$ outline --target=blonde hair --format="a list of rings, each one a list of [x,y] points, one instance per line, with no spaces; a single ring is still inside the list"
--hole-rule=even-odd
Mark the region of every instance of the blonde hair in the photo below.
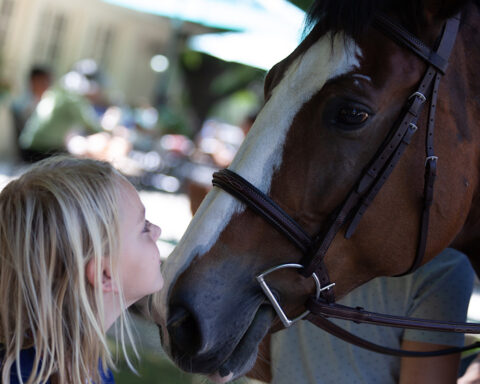
[[[112,356],[107,346],[106,333],[103,324],[103,298],[100,283],[93,286],[86,281],[85,268],[90,260],[95,259],[95,281],[102,281],[101,259],[108,261],[115,279],[115,256],[118,250],[119,228],[119,205],[118,186],[123,177],[107,163],[92,160],[57,157],[39,162],[21,177],[9,183],[0,194],[0,340],[3,350],[1,381],[8,384],[12,368],[16,370],[20,380],[20,350],[34,346],[35,354],[32,371],[27,384],[43,383],[55,374],[61,383],[79,383],[101,382],[98,369],[100,358],[102,370],[106,370],[106,365],[113,366]],[[122,310],[121,323],[121,339],[125,354],[124,328],[132,344],[131,329],[127,313]],[[119,294],[122,308],[126,308],[123,294]]]

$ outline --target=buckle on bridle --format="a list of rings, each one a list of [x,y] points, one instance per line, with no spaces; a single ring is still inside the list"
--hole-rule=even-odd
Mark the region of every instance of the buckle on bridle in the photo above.
[[[304,268],[301,264],[287,263],[269,269],[257,276],[256,278],[260,285],[263,291],[270,301],[273,307],[283,324],[287,328],[291,326],[291,325],[307,316],[311,312],[308,310],[301,314],[293,319],[289,319],[283,310],[277,299],[264,279],[264,277],[273,272],[280,269],[287,268],[294,268],[299,269]],[[316,292],[315,296],[318,300],[322,291],[327,290],[333,287],[335,283],[330,284],[322,288],[318,276],[314,273],[310,276],[313,278],[316,286]]]
[[[413,94],[409,96],[408,100],[409,100],[414,97],[418,97],[421,101],[423,104],[426,100],[426,97],[422,93],[417,91],[418,92],[414,92]]]
[[[428,156],[427,158],[426,156],[425,165],[426,166],[429,161],[436,161],[438,160],[438,156]]]

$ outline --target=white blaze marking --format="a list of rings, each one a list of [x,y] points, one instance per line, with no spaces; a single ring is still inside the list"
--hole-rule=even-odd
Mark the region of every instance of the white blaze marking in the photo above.
[[[261,111],[230,167],[262,191],[269,191],[273,172],[281,166],[283,145],[288,131],[295,116],[301,107],[331,79],[349,72],[359,66],[358,57],[361,57],[361,51],[352,39],[337,34],[332,45],[330,34],[326,34],[293,62],[278,85],[274,89],[270,98]],[[244,206],[228,194],[215,188],[205,198],[176,249],[165,263],[164,276],[166,285],[160,294],[162,312],[166,310],[166,303],[169,287],[188,266],[194,258],[205,254],[212,246],[231,219],[233,213],[244,211]],[[162,313],[165,322],[167,313]]]

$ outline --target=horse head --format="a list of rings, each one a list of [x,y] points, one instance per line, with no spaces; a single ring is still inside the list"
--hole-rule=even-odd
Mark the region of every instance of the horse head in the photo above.
[[[240,175],[272,199],[312,237],[329,227],[331,219],[386,140],[427,68],[426,62],[372,25],[373,15],[382,12],[430,46],[434,46],[446,20],[463,8],[462,21],[447,71],[441,82],[436,110],[435,150],[439,163],[424,263],[452,243],[467,253],[478,249],[478,226],[480,213],[476,208],[478,181],[478,123],[480,116],[480,83],[476,72],[480,65],[478,5],[465,1],[384,2],[335,0],[316,2],[310,15],[313,28],[292,54],[272,68],[265,80],[265,104],[229,169]],[[248,372],[255,361],[259,342],[276,322],[274,312],[255,278],[265,270],[284,263],[298,263],[304,256],[288,239],[254,211],[221,189],[215,187],[203,201],[186,232],[165,266],[166,285],[159,298],[161,338],[165,349],[181,368],[188,371],[214,375],[220,381],[226,381]],[[390,176],[364,215],[354,234],[347,240],[343,228],[334,239],[324,259],[337,299],[374,277],[398,275],[408,270],[415,259],[424,187],[425,142],[428,108],[424,108],[418,121],[418,131]],[[290,317],[303,313],[305,300],[315,289],[315,282],[290,269],[282,269],[268,276],[269,285]]]

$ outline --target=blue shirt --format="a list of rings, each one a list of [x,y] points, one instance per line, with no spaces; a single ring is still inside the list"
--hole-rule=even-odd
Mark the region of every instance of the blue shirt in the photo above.
[[[21,364],[20,362],[21,375],[23,380],[25,383],[28,379],[32,370],[35,357],[35,350],[32,346],[32,348],[21,350],[20,355]],[[99,364],[99,368],[100,376],[102,380],[102,384],[113,384],[115,383],[112,371],[108,368],[105,374],[101,368],[101,364]],[[9,384],[21,384],[17,374],[16,364],[14,363],[12,366],[11,371],[10,380]],[[51,384],[50,379],[44,384]],[[0,378],[0,384],[1,382],[1,376]]]

